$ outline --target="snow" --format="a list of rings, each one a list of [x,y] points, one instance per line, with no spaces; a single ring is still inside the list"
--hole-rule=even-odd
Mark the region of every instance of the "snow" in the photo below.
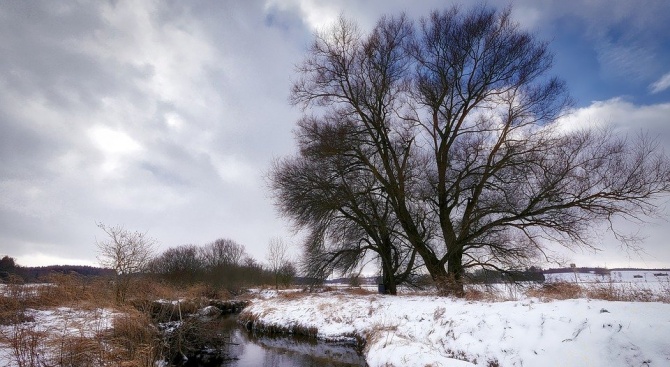
[[[120,314],[113,310],[104,308],[84,309],[65,307],[43,310],[27,309],[25,313],[30,321],[12,325],[0,325],[0,334],[4,342],[0,344],[0,364],[9,367],[19,366],[13,357],[14,352],[10,346],[11,340],[22,341],[28,343],[27,339],[34,333],[38,335],[44,335],[49,340],[56,340],[66,337],[78,337],[91,338],[112,327],[113,318]],[[38,355],[42,358],[48,353],[38,341],[30,338],[30,342],[35,342],[34,348],[38,351]],[[27,353],[28,344],[21,344],[22,351]]]
[[[590,272],[586,273],[565,273],[545,274],[545,282],[555,282],[559,281],[584,283],[603,282],[626,283],[655,283],[663,285],[670,283],[670,272],[666,271],[631,270],[613,270],[607,274],[598,274]]]
[[[367,341],[364,351],[368,366],[496,366],[496,362],[501,366],[670,366],[670,303],[621,302],[581,299],[545,302],[533,298],[503,302],[483,302],[422,295],[406,296],[354,295],[341,292],[332,292],[315,295],[265,297],[257,300],[243,311],[244,316],[253,315],[256,325],[292,328],[316,329],[318,339],[354,341],[357,336]]]
[[[39,331],[54,333],[63,336],[73,336],[92,337],[99,333],[112,327],[112,320],[118,313],[110,309],[106,309],[98,308],[89,310],[66,307],[60,307],[53,309],[44,310],[26,309],[26,315],[33,320],[22,324],[23,328],[30,328]],[[5,325],[0,327],[0,331],[8,331],[11,326]]]

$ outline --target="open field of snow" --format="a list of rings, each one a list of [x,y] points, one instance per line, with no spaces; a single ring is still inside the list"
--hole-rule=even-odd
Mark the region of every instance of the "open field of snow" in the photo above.
[[[242,317],[253,321],[255,327],[291,330],[312,330],[320,339],[333,340],[363,338],[367,342],[364,351],[368,366],[601,366],[670,366],[670,304],[660,303],[624,302],[578,299],[544,302],[532,298],[505,302],[478,302],[431,296],[406,296],[354,295],[341,292],[329,292],[316,295],[288,295],[257,300],[243,312]]]
[[[670,283],[670,271],[629,270],[613,270],[606,274],[598,274],[594,272],[584,273],[565,273],[545,274],[545,282],[552,282],[560,281],[586,283],[601,282],[608,282],[623,283],[627,282],[634,283]]]

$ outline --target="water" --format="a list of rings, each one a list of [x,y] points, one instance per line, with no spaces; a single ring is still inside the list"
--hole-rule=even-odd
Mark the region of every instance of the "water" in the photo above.
[[[207,364],[203,363],[193,364],[193,366],[204,366],[249,367],[269,366],[276,367],[305,367],[309,366],[340,367],[350,367],[367,366],[363,357],[357,354],[353,346],[317,341],[313,339],[297,336],[290,336],[274,337],[261,335],[249,332],[238,324],[236,315],[231,315],[218,320],[224,339],[228,341],[218,348],[226,360]]]

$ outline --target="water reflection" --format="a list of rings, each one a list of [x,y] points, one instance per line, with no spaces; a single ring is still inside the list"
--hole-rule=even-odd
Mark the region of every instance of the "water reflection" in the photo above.
[[[250,367],[266,366],[281,367],[305,367],[309,366],[344,367],[352,367],[367,366],[363,357],[359,356],[352,346],[332,343],[318,342],[313,339],[300,337],[271,337],[250,333],[238,325],[236,317],[232,316],[223,319],[221,325],[224,330],[224,334],[228,334],[230,342],[226,347],[226,353],[232,360],[225,361],[219,366]]]

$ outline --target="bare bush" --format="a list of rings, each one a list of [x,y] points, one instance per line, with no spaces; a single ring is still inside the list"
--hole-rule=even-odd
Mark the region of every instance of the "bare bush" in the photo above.
[[[99,251],[98,260],[103,267],[114,269],[117,275],[115,280],[116,300],[119,304],[124,302],[134,276],[138,273],[144,271],[152,256],[156,242],[155,239],[148,237],[146,233],[129,231],[121,226],[107,226],[99,222],[98,227],[104,231],[109,238],[96,242]]]

